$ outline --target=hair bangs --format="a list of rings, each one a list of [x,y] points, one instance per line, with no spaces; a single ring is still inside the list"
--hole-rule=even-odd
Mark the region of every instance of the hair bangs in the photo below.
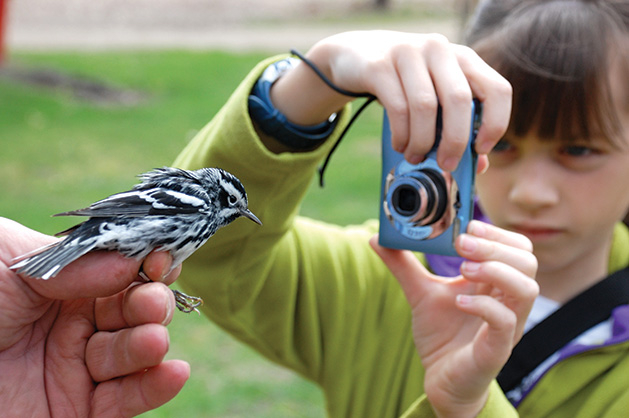
[[[485,33],[470,33],[468,37],[472,46],[485,60],[511,83],[513,88],[513,107],[509,133],[516,136],[524,136],[531,133],[542,139],[583,140],[602,136],[614,144],[621,130],[620,120],[614,103],[609,78],[612,59],[616,57],[612,52],[617,50],[619,27],[612,18],[586,2],[571,1],[537,2],[523,1],[515,12],[494,22],[494,30],[488,31],[485,23]]]

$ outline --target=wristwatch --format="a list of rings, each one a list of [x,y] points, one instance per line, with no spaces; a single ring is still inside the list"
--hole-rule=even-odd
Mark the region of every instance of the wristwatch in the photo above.
[[[319,124],[307,126],[295,124],[287,120],[286,116],[273,106],[270,96],[270,88],[281,76],[296,66],[299,60],[291,57],[276,62],[268,66],[257,81],[252,90],[248,99],[249,110],[251,118],[263,132],[292,149],[300,151],[311,150],[317,147],[325,141],[333,131],[337,122],[337,113],[332,114],[329,119]]]

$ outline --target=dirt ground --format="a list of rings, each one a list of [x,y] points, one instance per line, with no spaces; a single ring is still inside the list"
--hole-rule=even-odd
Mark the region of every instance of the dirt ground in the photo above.
[[[356,15],[365,16],[372,0],[111,0],[8,0],[7,45],[9,50],[71,50],[138,49],[180,48],[283,51],[293,47],[304,49],[325,36],[342,31],[358,29],[392,29],[406,31],[443,33],[451,39],[457,39],[460,25],[454,11],[459,0],[391,0],[390,16],[380,20],[372,13],[369,18],[356,19]],[[404,17],[406,11],[421,17],[424,9],[437,14],[438,18],[409,19]]]

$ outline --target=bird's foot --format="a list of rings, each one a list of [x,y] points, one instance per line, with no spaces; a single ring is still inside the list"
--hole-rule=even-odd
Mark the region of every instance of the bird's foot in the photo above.
[[[199,297],[190,296],[178,290],[171,289],[174,294],[177,308],[181,311],[185,313],[189,313],[195,310],[199,315],[200,313],[197,307],[203,305],[203,300]]]
[[[199,297],[190,296],[178,290],[171,289],[175,297],[176,306],[181,312],[188,313],[194,311],[200,314],[199,310],[196,308],[203,305],[203,300]],[[147,282],[152,281],[146,275],[143,271],[139,271],[139,276]]]

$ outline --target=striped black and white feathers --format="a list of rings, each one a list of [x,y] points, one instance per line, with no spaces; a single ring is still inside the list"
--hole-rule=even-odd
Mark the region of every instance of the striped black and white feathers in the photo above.
[[[240,181],[230,173],[218,168],[204,168],[194,171],[164,167],[140,175],[142,182],[129,191],[116,194],[94,203],[87,208],[61,213],[54,216],[89,216],[88,220],[58,234],[67,236],[63,240],[35,251],[34,255],[27,254],[25,258],[12,265],[11,269],[31,277],[46,279],[54,277],[68,264],[92,250],[116,250],[128,257],[140,259],[146,257],[153,250],[170,251],[173,257],[173,268],[177,266],[208,240],[219,229],[242,215],[261,225],[257,217],[248,209],[247,195]]]

